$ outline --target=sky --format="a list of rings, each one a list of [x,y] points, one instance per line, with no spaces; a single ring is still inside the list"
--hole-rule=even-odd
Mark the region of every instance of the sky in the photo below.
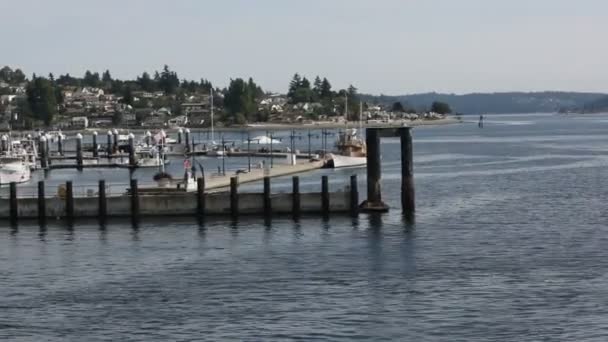
[[[26,73],[83,75],[86,70],[101,72],[108,68],[115,78],[133,78],[145,71],[152,72],[167,64],[183,79],[210,79],[216,86],[225,87],[231,78],[251,77],[267,91],[285,92],[292,75],[297,72],[312,80],[317,75],[328,78],[335,88],[344,88],[353,83],[363,93],[395,95],[434,91],[452,93],[554,90],[608,92],[608,43],[608,0],[255,0],[106,0],[102,1],[64,0],[0,0],[0,64],[22,68]]]

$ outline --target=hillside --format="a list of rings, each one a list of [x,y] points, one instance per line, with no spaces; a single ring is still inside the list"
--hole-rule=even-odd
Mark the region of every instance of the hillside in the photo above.
[[[608,102],[608,95],[599,93],[555,92],[535,92],[531,93],[521,92],[511,92],[507,93],[475,93],[462,95],[433,93],[429,93],[395,96],[387,96],[361,95],[365,101],[387,105],[399,101],[414,108],[428,108],[434,100],[448,103],[455,112],[467,114],[516,113],[553,112],[566,108],[580,108],[585,105],[604,98]]]
[[[578,111],[585,113],[607,113],[608,111],[608,95],[606,95],[585,104]]]

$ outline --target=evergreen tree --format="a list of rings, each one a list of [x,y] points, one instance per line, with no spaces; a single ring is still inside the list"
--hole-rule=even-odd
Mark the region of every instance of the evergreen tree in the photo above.
[[[394,103],[393,103],[391,111],[394,112],[405,112],[405,110],[402,103],[398,101]]]
[[[159,87],[167,94],[175,94],[180,84],[179,78],[178,78],[177,74],[169,69],[168,65],[164,65],[163,70],[160,74]]]
[[[151,79],[149,74],[147,72],[143,72],[142,76],[137,78],[137,83],[141,88],[144,91],[151,92],[155,90],[155,82]]]
[[[105,84],[110,84],[112,82],[112,78],[110,73],[109,70],[106,70],[102,75],[102,82]]]
[[[134,98],[133,96],[131,87],[128,85],[124,87],[122,93],[122,98],[121,103],[128,105],[133,106]]]
[[[319,76],[316,76],[315,81],[314,79],[313,93],[315,97],[315,100],[319,100],[321,98],[321,94],[322,88],[323,83]]]
[[[430,111],[433,112],[440,114],[448,114],[452,112],[451,108],[450,107],[447,103],[436,101],[432,103]]]
[[[57,111],[57,105],[55,91],[50,81],[41,77],[40,78],[36,77],[28,85],[26,91],[28,105],[34,117],[35,118],[44,122],[47,126],[51,124],[54,116]]]
[[[302,81],[300,76],[297,72],[293,77],[289,85],[289,89],[287,95],[287,96],[291,103],[296,103],[295,98],[297,90],[300,86]]]
[[[330,82],[325,78],[323,78],[321,86],[320,97],[325,100],[327,100],[331,99],[333,94],[332,91]]]

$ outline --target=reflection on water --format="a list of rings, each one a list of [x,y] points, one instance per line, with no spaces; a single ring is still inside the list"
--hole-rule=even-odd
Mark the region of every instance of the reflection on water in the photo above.
[[[472,125],[414,129],[417,208],[415,219],[404,217],[398,208],[400,195],[399,146],[390,139],[383,145],[383,199],[394,208],[388,214],[376,215],[318,217],[304,216],[295,221],[288,217],[228,219],[220,217],[155,219],[143,218],[136,230],[128,219],[111,219],[101,228],[97,220],[77,221],[71,229],[65,222],[50,220],[41,229],[36,221],[22,221],[17,229],[0,224],[0,338],[29,341],[50,340],[282,340],[291,339],[341,341],[396,340],[434,341],[543,340],[599,341],[608,334],[606,299],[608,229],[606,225],[606,180],[605,133],[595,125],[600,119],[540,115],[500,116],[501,125],[488,120],[483,131]],[[364,170],[333,171],[323,170],[300,177],[308,192],[320,189],[320,176],[328,173],[334,189],[345,185],[349,174],[356,172],[364,190]],[[105,170],[81,173],[65,171],[50,174],[58,182],[73,178],[76,183],[100,179],[128,179],[128,174]],[[273,189],[291,189],[289,177],[273,180]],[[260,191],[262,186],[250,185],[242,191]],[[234,168],[240,167],[239,160],[226,160]]]

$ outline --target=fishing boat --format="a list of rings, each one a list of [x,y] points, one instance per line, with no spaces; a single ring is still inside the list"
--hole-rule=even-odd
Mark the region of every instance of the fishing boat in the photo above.
[[[357,129],[347,129],[347,130],[339,134],[336,144],[337,151],[333,153],[328,153],[326,156],[326,166],[330,168],[357,167],[362,167],[367,165],[367,151],[365,142],[357,136]]]
[[[357,136],[357,129],[352,128],[339,133],[336,143],[337,152],[326,154],[326,167],[333,168],[356,167],[363,167],[367,165],[367,153],[366,144],[364,140]],[[362,103],[360,103],[359,114],[359,126],[362,130]],[[348,100],[349,99],[345,98],[345,117],[347,116]]]

